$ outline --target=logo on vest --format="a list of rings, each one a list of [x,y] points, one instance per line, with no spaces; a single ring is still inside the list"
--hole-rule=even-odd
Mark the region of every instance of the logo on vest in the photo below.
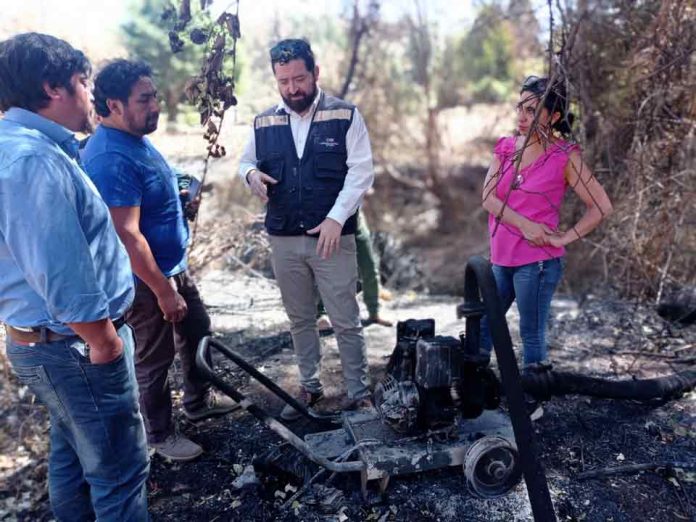
[[[326,137],[323,141],[318,142],[319,145],[329,148],[332,148],[338,146],[339,144],[335,139],[330,137]]]

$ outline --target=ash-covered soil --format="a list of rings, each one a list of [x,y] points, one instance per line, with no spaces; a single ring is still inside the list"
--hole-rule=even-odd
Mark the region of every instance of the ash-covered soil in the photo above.
[[[175,464],[154,457],[149,485],[152,520],[200,521],[429,520],[515,521],[533,519],[524,482],[502,498],[478,500],[469,493],[460,468],[393,478],[381,503],[370,505],[363,502],[357,477],[324,474],[303,495],[288,503],[300,485],[287,477],[259,477],[262,483],[255,483],[250,467],[254,458],[284,443],[276,434],[244,411],[193,426],[177,416],[181,431],[204,446],[206,453],[193,463]],[[560,520],[606,521],[696,521],[696,470],[666,468],[581,481],[578,473],[604,467],[661,462],[693,462],[696,458],[696,410],[693,392],[661,406],[574,396],[558,397],[544,404],[545,416],[534,425],[554,505]],[[679,328],[662,320],[649,306],[589,298],[580,305],[569,298],[554,301],[550,355],[559,369],[612,378],[647,378],[692,368],[696,347],[696,327]],[[211,312],[218,337],[289,392],[297,391],[296,374],[287,323],[274,282],[234,271],[207,272],[199,284]],[[6,369],[0,383],[0,414],[3,418],[0,439],[0,520],[49,520],[45,480],[46,473],[47,423],[43,410],[32,404],[32,395],[18,386]],[[464,325],[454,317],[458,298],[405,293],[386,303],[385,313],[396,319],[435,317],[439,334],[457,335]],[[394,345],[395,330],[374,325],[365,329],[372,376],[378,380]],[[282,402],[225,360],[217,363],[228,380],[274,415],[282,406]],[[323,380],[332,405],[342,397],[342,377],[334,336],[324,335]],[[517,318],[514,309],[507,315],[513,336],[517,340]],[[318,429],[302,421],[292,428],[301,434]],[[176,382],[180,381],[176,366],[171,374]]]

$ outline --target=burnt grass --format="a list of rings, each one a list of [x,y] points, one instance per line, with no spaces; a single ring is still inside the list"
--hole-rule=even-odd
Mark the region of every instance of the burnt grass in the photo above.
[[[280,437],[251,415],[242,411],[195,425],[189,423],[179,414],[177,420],[181,431],[205,447],[205,454],[191,463],[171,463],[155,455],[148,485],[151,517],[155,521],[227,521],[411,520],[436,521],[461,520],[483,521],[532,520],[524,482],[503,497],[487,500],[476,499],[468,492],[462,470],[453,468],[391,479],[385,498],[373,491],[369,504],[361,499],[358,477],[339,474],[330,481],[328,492],[341,492],[333,506],[322,505],[321,490],[313,487],[287,507],[281,507],[302,483],[288,475],[260,475],[260,482],[236,489],[233,483],[256,458],[284,444]],[[696,478],[693,470],[666,468],[581,480],[578,473],[605,467],[660,462],[693,462],[696,457],[696,422],[693,392],[675,400],[657,405],[574,396],[556,397],[544,404],[545,416],[534,425],[541,458],[559,521],[696,521]],[[663,321],[646,306],[597,301],[585,303],[575,317],[558,314],[552,329],[552,356],[563,369],[607,377],[650,377],[693,368],[691,364],[664,364],[664,359],[676,345],[680,355],[693,354],[694,327],[678,328]],[[36,449],[33,464],[20,467],[2,483],[0,520],[51,520],[45,489],[45,447]],[[236,349],[273,378],[280,369],[292,363],[290,336],[286,331],[251,337],[242,330],[221,335],[219,340]],[[226,380],[273,413],[277,413],[282,403],[249,380],[248,376],[226,360],[215,363]],[[14,408],[14,414],[31,416],[39,437],[47,438],[45,414],[31,414],[32,408]],[[304,421],[291,425],[298,434],[319,430]],[[378,379],[384,366],[372,364],[373,378]],[[315,484],[327,484],[329,472],[317,479]],[[176,364],[172,372],[176,390],[179,372]],[[318,468],[307,463],[306,474],[313,474]],[[22,509],[12,500],[29,499]],[[27,395],[13,400],[28,406]],[[17,432],[3,426],[5,436]],[[418,316],[418,307],[414,304],[414,316]],[[3,445],[5,455],[11,446]]]
[[[281,506],[300,484],[283,476],[261,476],[261,483],[236,490],[231,486],[241,467],[249,466],[255,458],[282,444],[282,440],[251,415],[236,412],[231,418],[209,421],[201,426],[185,426],[184,431],[206,448],[206,455],[192,464],[172,465],[156,457],[153,462],[150,487],[151,510],[155,520],[530,520],[529,505],[520,511],[518,502],[507,499],[478,500],[469,495],[461,469],[454,468],[392,479],[384,498],[373,491],[368,504],[359,495],[359,481],[354,477],[338,476],[330,484],[343,492],[342,508],[325,511],[314,503],[305,502],[309,493],[287,508]],[[676,401],[649,405],[633,402],[575,396],[557,397],[544,404],[545,415],[535,426],[538,445],[559,520],[636,521],[696,520],[696,487],[693,473],[669,468],[583,480],[576,478],[581,471],[636,463],[695,461],[696,451],[693,393]],[[563,340],[563,331],[594,330],[597,339],[614,328],[614,322],[640,319],[635,313],[644,314],[650,323],[664,327],[654,338],[667,342],[664,336],[693,337],[693,327],[686,331],[669,327],[658,317],[642,308],[619,306],[610,319],[601,313],[618,306],[596,304],[573,320],[558,320],[554,326],[556,342]],[[253,363],[270,366],[278,362],[277,356],[291,349],[289,334],[283,333],[275,336],[244,340],[237,348],[248,354],[261,354]],[[243,390],[247,390],[248,377],[222,360],[219,367],[228,381]],[[615,346],[609,349],[597,347],[617,373],[621,362]],[[278,402],[253,386],[258,403],[277,411]],[[645,377],[658,370],[646,362],[644,371],[635,372],[641,361],[631,361],[634,373]],[[509,495],[526,504],[526,491],[522,483]],[[319,429],[300,422],[290,426],[300,434]],[[631,340],[631,334],[624,332],[620,337],[635,346],[645,341],[645,336]],[[563,352],[568,359],[583,360],[583,353]],[[222,341],[232,346],[240,340],[222,337]],[[373,377],[378,379],[381,368],[377,368]],[[325,474],[317,483],[325,482],[329,474]],[[683,364],[673,370],[688,369]],[[312,472],[319,468],[308,464]]]

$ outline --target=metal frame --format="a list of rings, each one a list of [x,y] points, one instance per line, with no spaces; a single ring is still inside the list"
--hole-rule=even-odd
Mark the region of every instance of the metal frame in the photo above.
[[[338,472],[351,472],[364,470],[366,466],[363,461],[335,462],[318,455],[297,435],[263,409],[254,403],[231,385],[217,376],[209,363],[211,359],[211,348],[216,349],[279,397],[295,408],[304,416],[314,421],[340,423],[340,416],[334,415],[322,415],[309,410],[270,380],[250,365],[238,354],[223,344],[207,336],[201,340],[196,355],[196,364],[199,370],[218,388],[239,403],[241,407],[253,415],[281,437],[292,445],[313,462],[331,471]]]

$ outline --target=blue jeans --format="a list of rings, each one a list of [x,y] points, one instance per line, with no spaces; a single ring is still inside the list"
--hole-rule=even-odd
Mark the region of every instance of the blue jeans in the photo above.
[[[76,349],[84,346],[78,337],[44,344],[18,345],[7,338],[7,354],[16,375],[46,405],[50,415],[49,494],[54,517],[60,521],[148,521],[146,483],[149,470],[149,461],[144,427],[138,404],[138,394],[133,365],[133,336],[129,326],[122,326],[118,332],[124,344],[124,353],[114,361],[104,364],[93,364]]]
[[[546,342],[546,331],[551,301],[554,293],[563,273],[563,258],[554,258],[516,267],[492,266],[498,292],[505,313],[516,299],[520,318],[520,333],[524,349],[524,364],[528,365],[547,361],[548,349]],[[481,352],[490,353],[492,345],[487,319],[484,315],[481,322]]]

